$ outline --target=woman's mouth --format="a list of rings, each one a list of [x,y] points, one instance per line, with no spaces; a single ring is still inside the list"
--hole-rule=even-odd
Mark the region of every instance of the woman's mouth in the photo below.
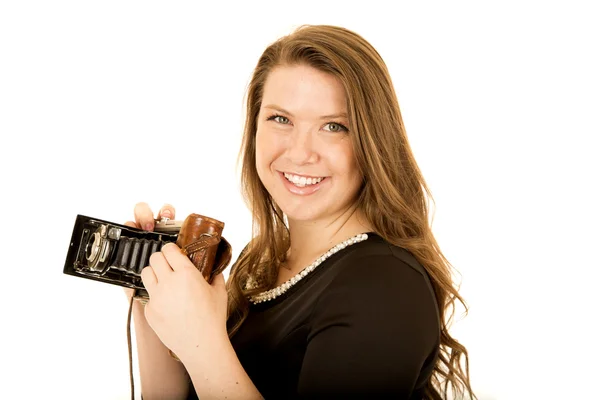
[[[279,172],[284,185],[288,190],[290,192],[297,195],[309,195],[314,193],[320,189],[324,183],[328,181],[327,177],[313,177],[297,175],[289,173]]]
[[[296,175],[287,173],[283,173],[284,177],[290,182],[296,186],[301,188],[302,187],[314,185],[319,183],[325,178],[323,177],[315,178]]]

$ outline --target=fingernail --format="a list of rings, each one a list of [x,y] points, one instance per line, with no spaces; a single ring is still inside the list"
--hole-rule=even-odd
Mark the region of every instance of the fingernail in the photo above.
[[[147,231],[153,231],[153,227],[154,227],[152,223],[147,223],[149,224],[146,224],[144,229]]]
[[[171,218],[171,211],[169,210],[164,210],[163,212],[162,210],[161,216],[164,218]]]

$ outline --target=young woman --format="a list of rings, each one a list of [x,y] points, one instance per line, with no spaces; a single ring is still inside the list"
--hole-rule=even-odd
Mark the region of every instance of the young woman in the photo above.
[[[456,301],[463,302],[452,282],[449,262],[443,257],[429,226],[427,200],[429,192],[409,146],[396,96],[386,66],[376,50],[360,36],[338,26],[305,26],[271,44],[260,57],[249,86],[245,132],[241,151],[243,188],[254,222],[253,238],[233,264],[227,285],[221,274],[210,286],[174,244],[153,255],[141,276],[151,298],[145,307],[135,302],[134,314],[143,398],[249,399],[326,398],[365,398],[442,399],[451,391],[472,398],[466,349],[449,335],[447,321]],[[154,214],[143,202],[135,207],[135,226],[152,228]],[[174,207],[164,206],[158,215],[174,218]],[[168,354],[167,347],[181,359],[179,363]]]

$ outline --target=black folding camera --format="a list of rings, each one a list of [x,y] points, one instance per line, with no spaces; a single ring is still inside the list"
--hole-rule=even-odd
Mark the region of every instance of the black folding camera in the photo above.
[[[143,268],[149,265],[149,259],[151,254],[160,250],[165,243],[176,242],[178,233],[181,227],[181,221],[173,221],[166,219],[156,221],[154,233],[82,215],[77,215],[63,272],[66,274],[137,289],[144,289],[140,275]]]

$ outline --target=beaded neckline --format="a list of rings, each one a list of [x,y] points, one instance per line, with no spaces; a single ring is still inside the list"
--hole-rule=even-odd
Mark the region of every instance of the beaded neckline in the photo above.
[[[257,304],[272,300],[280,296],[318,267],[323,262],[337,252],[353,244],[361,242],[367,239],[368,235],[365,233],[361,233],[342,242],[333,247],[314,261],[314,262],[292,278],[277,287],[249,297],[249,299],[252,303]]]

